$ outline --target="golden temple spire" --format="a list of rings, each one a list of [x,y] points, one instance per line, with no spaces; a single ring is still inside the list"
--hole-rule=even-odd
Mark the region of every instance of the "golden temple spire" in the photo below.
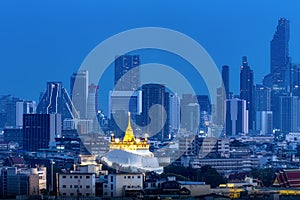
[[[125,134],[123,141],[126,142],[130,142],[135,141],[135,139],[132,127],[131,128],[130,117],[130,112],[128,112],[128,124]]]

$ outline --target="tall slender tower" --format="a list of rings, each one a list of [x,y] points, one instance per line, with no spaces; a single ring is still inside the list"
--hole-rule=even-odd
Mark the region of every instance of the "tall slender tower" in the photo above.
[[[229,66],[225,65],[223,66],[222,67],[222,78],[224,86],[226,93],[226,99],[229,99],[229,95],[230,91],[229,86]]]
[[[278,22],[277,28],[272,40],[271,41],[270,46],[271,56],[270,61],[271,65],[270,65],[273,83],[273,90],[276,90],[275,93],[280,93],[289,91],[290,81],[290,68],[289,45],[289,35],[290,31],[289,24],[289,20],[285,19],[286,18],[281,18]]]
[[[292,80],[291,79],[292,74],[291,73],[291,67],[289,53],[289,37],[290,31],[289,24],[289,20],[284,18],[280,18],[274,35],[270,43],[270,73],[264,77],[263,84],[266,86],[271,88],[271,109],[273,113],[273,124],[274,128],[281,128],[279,105],[281,104],[280,96],[288,96],[291,91]]]
[[[246,56],[243,56],[242,61],[242,65],[240,68],[240,98],[246,101],[246,108],[248,111],[248,126],[249,130],[252,130],[253,128],[254,116],[254,110],[253,92],[253,72],[248,64]]]
[[[88,71],[84,70],[80,71],[76,72],[78,73],[73,73],[73,75],[71,77],[71,84],[70,82],[71,90],[71,98],[74,105],[76,109],[79,114],[80,118],[85,119],[83,118],[87,118],[87,110],[88,90]]]

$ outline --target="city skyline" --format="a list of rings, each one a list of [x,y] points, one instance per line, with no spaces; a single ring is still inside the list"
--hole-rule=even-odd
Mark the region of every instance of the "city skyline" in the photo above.
[[[236,0],[223,1],[219,0],[182,2],[178,0],[154,1],[123,1],[119,0],[105,1],[42,1],[33,0],[24,2],[0,1],[0,56],[1,60],[0,97],[0,199],[116,199],[231,199],[300,199],[300,12],[300,2],[295,0],[288,3],[280,1]]]
[[[0,31],[2,45],[1,50],[3,58],[3,73],[5,74],[0,81],[1,85],[7,85],[0,90],[0,94],[11,94],[20,98],[38,101],[38,94],[44,90],[44,84],[48,81],[62,81],[66,88],[69,88],[69,76],[78,70],[81,63],[87,55],[98,43],[119,32],[132,28],[148,26],[156,26],[170,28],[180,31],[195,39],[206,49],[220,69],[224,65],[228,65],[230,69],[230,90],[236,94],[238,93],[238,78],[241,56],[247,56],[251,62],[251,66],[254,72],[254,83],[261,83],[264,76],[269,73],[270,65],[270,45],[278,19],[285,16],[290,22],[290,55],[295,63],[299,62],[300,46],[297,41],[297,36],[300,31],[300,19],[293,11],[297,5],[284,5],[280,8],[275,6],[271,8],[275,11],[264,15],[263,8],[267,7],[267,3],[260,3],[258,7],[247,1],[242,4],[236,3],[228,8],[230,14],[222,16],[227,11],[221,8],[224,3],[216,0],[217,4],[205,2],[188,4],[190,11],[194,11],[198,8],[213,8],[217,11],[215,15],[203,10],[203,13],[183,12],[176,17],[176,10],[180,9],[177,1],[172,5],[157,2],[150,6],[148,11],[142,8],[136,10],[141,16],[140,20],[134,18],[134,14],[121,19],[110,15],[111,21],[116,22],[115,26],[111,26],[99,19],[108,11],[97,12],[96,7],[107,8],[114,7],[109,3],[98,3],[93,10],[88,4],[82,6],[92,10],[85,16],[77,16],[75,12],[79,8],[77,4],[73,5],[74,11],[70,12],[70,16],[66,16],[61,9],[66,8],[67,4],[62,3],[56,17],[52,12],[53,8],[45,9],[43,4],[36,4],[31,8],[27,8],[33,12],[22,19],[19,16],[27,12],[21,8],[23,4],[3,3],[6,9],[0,14],[8,21],[2,28],[6,30]],[[173,61],[172,56],[160,56],[155,52],[141,52],[141,63],[153,62],[164,63],[176,68],[181,67]],[[113,86],[113,69],[109,69],[107,73],[112,75],[105,77],[99,88],[99,95],[102,89]],[[239,8],[244,7],[255,8],[254,12],[247,12],[248,16],[241,15]],[[165,17],[161,20],[164,8],[171,8],[170,17]],[[250,33],[236,35],[238,30],[243,31],[248,28]],[[21,26],[21,20],[29,20],[28,27]],[[147,15],[151,10],[159,16],[151,18]],[[75,30],[81,26],[89,28],[87,32]],[[21,85],[13,80],[22,79],[27,84]],[[60,30],[61,36],[53,29],[53,34],[48,31],[52,28]],[[47,19],[48,25],[42,23],[42,19]],[[21,11],[18,16],[14,15],[14,11]],[[256,40],[255,45],[247,40]],[[28,91],[24,90],[24,86],[33,90]],[[196,22],[200,22],[204,25],[199,27]],[[126,26],[121,23],[129,20]],[[223,26],[221,20],[227,20]],[[23,48],[27,48],[28,52],[24,52]],[[279,5],[276,0],[273,5]],[[192,23],[185,23],[185,19]],[[75,39],[82,39],[75,43]],[[189,66],[181,62],[182,66]],[[30,75],[24,76],[28,71]],[[33,9],[38,7],[40,11]],[[69,25],[65,29],[63,25]],[[12,59],[13,56],[20,59]],[[192,75],[188,71],[186,75]],[[107,98],[99,100],[106,101]]]

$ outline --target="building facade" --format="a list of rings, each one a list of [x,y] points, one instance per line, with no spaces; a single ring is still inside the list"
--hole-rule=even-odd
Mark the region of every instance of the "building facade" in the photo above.
[[[78,113],[80,117],[80,118],[84,119],[87,118],[87,111],[88,91],[88,86],[89,82],[88,78],[88,72],[87,70],[84,70],[80,71],[76,72],[78,73],[73,73],[73,76],[72,74],[70,84],[71,90],[71,98],[75,108]]]
[[[109,174],[108,176],[108,180],[107,184],[104,184],[103,196],[106,197],[121,197],[125,196],[125,192],[129,190],[136,190],[140,191],[143,189],[143,185],[144,175],[141,173],[136,174],[132,174],[128,173],[130,174]]]
[[[248,133],[248,111],[246,108],[246,101],[244,100],[238,99],[234,98],[236,99],[230,99],[226,100],[226,116],[225,131],[225,135],[228,136],[234,136],[243,133],[243,134]]]
[[[253,89],[253,72],[248,64],[247,58],[245,55],[242,59],[242,65],[240,69],[240,99],[242,99],[246,101],[246,108],[248,112],[248,127],[251,131],[253,129],[254,123],[254,118],[255,120],[254,113],[255,115],[254,108]]]
[[[91,196],[95,196],[95,188],[96,188],[95,184],[96,182],[94,173],[66,173],[64,174],[57,174],[57,190],[58,188],[57,194],[60,196],[87,196],[85,197]]]
[[[55,142],[55,137],[59,137],[61,134],[61,115],[59,114],[25,114],[23,120],[23,146],[24,150],[31,151],[36,151],[39,149],[44,148],[48,148],[50,144]]]

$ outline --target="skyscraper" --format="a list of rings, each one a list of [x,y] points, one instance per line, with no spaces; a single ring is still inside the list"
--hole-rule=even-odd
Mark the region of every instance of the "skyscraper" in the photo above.
[[[273,113],[273,124],[274,128],[279,128],[283,126],[281,126],[280,113],[279,107],[281,104],[281,100],[280,96],[289,96],[289,92],[293,91],[292,73],[289,54],[289,33],[290,35],[289,26],[289,20],[284,18],[280,18],[273,38],[270,43],[270,73],[264,77],[263,84],[266,86],[271,88],[271,109]]]
[[[229,97],[230,90],[229,87],[229,66],[225,65],[223,66],[222,67],[222,79],[224,86],[226,94],[226,99],[230,98]]]
[[[64,87],[63,87],[61,82],[47,82],[47,86],[46,90],[41,96],[40,101],[37,107],[36,112],[38,114],[61,114],[62,116],[62,120],[69,118],[67,119],[79,118],[79,114],[77,112],[71,100],[69,95]]]
[[[265,85],[256,84],[255,87],[254,93],[255,99],[255,111],[270,111],[271,109],[271,88],[264,86]]]
[[[143,127],[148,127],[144,131],[144,132],[149,134],[149,136],[156,136],[158,139],[163,140],[168,134],[167,130],[168,130],[169,123],[167,120],[167,116],[168,112],[167,107],[169,102],[165,102],[166,98],[165,97],[166,94],[164,85],[156,84],[146,84],[142,86],[142,112],[139,120],[139,124]]]
[[[300,97],[300,64],[293,63],[292,65],[291,63],[291,91],[293,95],[293,96],[297,96]]]
[[[300,121],[300,115],[299,117],[300,109],[300,101],[298,97],[294,96],[281,96],[280,95],[277,107],[279,112],[278,111],[278,116],[273,116],[278,118],[277,119],[278,125],[277,123],[275,128],[279,128],[281,131],[285,133],[294,132],[298,131],[300,127],[299,125]]]
[[[224,125],[225,113],[225,108],[226,104],[225,100],[231,98],[230,96],[229,79],[229,66],[225,65],[223,66],[222,67],[222,76],[223,86],[219,86],[221,87],[217,88],[216,105],[216,116],[213,116],[215,119],[216,124],[220,125]]]
[[[134,68],[140,65],[140,59],[139,55],[123,55],[121,56],[116,57],[115,62],[115,68],[114,72],[115,74],[114,78],[115,90],[127,91],[131,91],[138,90],[138,89],[140,85],[140,72],[139,68]]]
[[[51,143],[55,141],[54,138],[57,136],[61,136],[61,115],[59,114],[25,114],[23,120],[23,146],[24,150],[31,151],[35,151],[42,148],[48,148]]]
[[[180,128],[187,129],[185,130],[190,131],[196,134],[200,124],[200,110],[198,102],[196,97],[192,94],[182,94],[181,105],[181,124]]]
[[[217,100],[216,105],[216,114],[215,118],[216,120],[216,124],[220,125],[224,125],[225,113],[224,115],[225,111],[225,104],[226,106],[225,101],[226,99],[223,88],[222,87],[218,87],[216,93],[217,93],[216,100]]]
[[[195,103],[198,103],[200,107],[201,112],[204,111],[208,113],[209,114],[211,114],[211,109],[212,111],[210,99],[208,95],[196,95],[195,98]]]
[[[273,131],[273,115],[272,111],[257,111],[256,114],[256,130],[260,132],[259,133],[263,135],[267,134],[271,134]]]
[[[98,89],[99,89],[98,85],[92,84],[90,84],[88,88],[88,92],[87,107],[87,118],[92,120],[93,124],[93,131],[97,132],[100,128],[97,118],[98,102]]]
[[[248,133],[248,112],[246,108],[246,101],[244,100],[233,98],[235,99],[227,99],[226,102],[226,116],[225,131],[225,135],[228,136],[234,136],[240,133]]]
[[[83,118],[87,118],[87,109],[88,89],[88,71],[84,70],[80,71],[76,72],[78,73],[73,73],[73,75],[71,77],[70,88],[71,86],[71,98],[76,110],[79,114],[80,118],[85,119]]]
[[[24,100],[16,102],[16,126],[18,127],[22,127],[23,125],[23,114],[35,114],[36,112],[36,105],[35,101],[22,101]]]
[[[121,137],[125,132],[127,125],[127,115],[130,111],[133,122],[136,122],[136,116],[141,114],[142,110],[142,93],[139,89],[138,91],[110,91],[109,96],[109,112],[108,116],[111,120],[111,128],[113,129],[114,133],[117,137]],[[133,128],[135,128],[134,125]]]
[[[174,130],[178,130],[180,127],[180,97],[176,94],[178,93],[170,93],[169,98],[169,107],[170,107],[168,115],[170,116],[170,131]]]
[[[245,55],[242,59],[242,65],[240,69],[240,98],[246,101],[246,108],[248,111],[248,127],[251,131],[253,129],[254,117],[254,112],[253,86],[253,72],[250,68],[247,61],[247,57]]]
[[[121,136],[125,131],[126,125],[127,125],[126,118],[128,111],[130,111],[132,120],[136,123],[137,117],[141,112],[141,105],[142,101],[141,96],[141,92],[136,90],[139,90],[140,82],[140,70],[138,67],[140,64],[140,59],[139,55],[122,55],[120,56],[116,56],[114,64],[114,91],[110,91],[109,98],[109,111],[108,115],[111,119],[110,123],[111,127],[117,136]]]
[[[96,116],[96,114],[98,107],[98,89],[99,89],[98,85],[92,84],[90,84],[88,88],[88,92],[87,107],[87,118],[92,119]]]
[[[290,84],[289,79],[290,81],[290,68],[289,45],[290,31],[289,24],[289,20],[285,19],[286,18],[282,18],[278,20],[278,23],[277,28],[270,45],[271,57],[271,61],[270,59],[271,65],[271,71],[273,83],[273,90],[275,90],[280,93],[286,91],[288,88]]]

